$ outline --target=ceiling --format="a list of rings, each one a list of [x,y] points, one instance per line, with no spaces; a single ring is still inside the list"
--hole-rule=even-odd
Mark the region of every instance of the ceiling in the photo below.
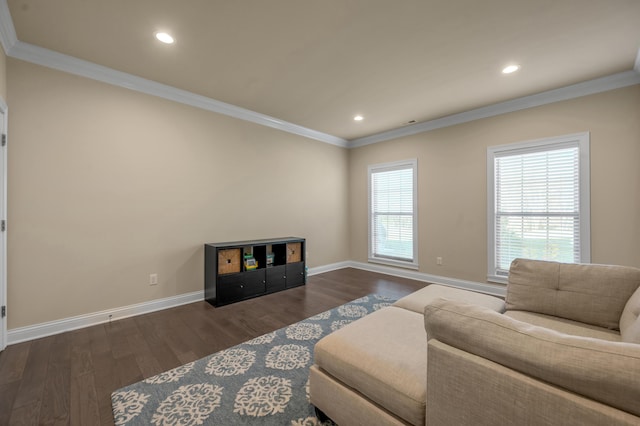
[[[633,69],[640,49],[640,1],[636,0],[275,0],[188,0],[7,0],[17,40],[247,109],[350,141],[401,127],[412,121],[419,123]],[[153,38],[156,31],[169,31],[177,42],[164,46]],[[513,62],[522,66],[518,72],[504,76],[500,69]],[[358,123],[352,119],[357,113],[365,118]]]

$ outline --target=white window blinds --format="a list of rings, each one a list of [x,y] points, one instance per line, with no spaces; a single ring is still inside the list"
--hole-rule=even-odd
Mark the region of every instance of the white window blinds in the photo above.
[[[369,257],[371,261],[387,261],[383,263],[394,263],[414,265],[416,261],[416,161],[412,160],[406,162],[378,165],[369,167],[370,192],[369,221],[370,225],[369,238],[370,242]]]
[[[575,263],[588,259],[588,253],[583,253],[584,245],[582,231],[585,227],[583,221],[589,217],[582,209],[589,207],[583,201],[581,192],[583,176],[581,165],[581,148],[578,141],[547,142],[521,146],[514,149],[493,150],[494,203],[493,222],[494,254],[494,264],[490,266],[490,274],[506,276],[511,262],[515,257]]]

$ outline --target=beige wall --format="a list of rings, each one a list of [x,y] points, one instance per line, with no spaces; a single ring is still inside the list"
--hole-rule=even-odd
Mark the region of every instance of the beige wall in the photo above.
[[[345,149],[12,59],[7,61],[11,106],[10,122],[12,141],[8,181],[8,204],[11,229],[8,235],[8,279],[9,329],[196,291],[203,289],[203,243],[209,242],[289,236],[307,237],[309,267],[348,260],[348,153]],[[149,273],[159,273],[159,285],[149,286]]]
[[[640,85],[499,116],[347,151],[334,146],[19,61],[0,55],[0,96],[10,96],[11,157],[9,165],[8,302],[12,309],[7,328],[11,329],[195,291],[203,289],[203,242],[296,235],[308,238],[309,266],[319,266],[350,259],[367,262],[366,165],[416,157],[419,162],[419,256],[421,272],[484,283],[486,274],[486,147],[495,145],[586,131],[591,132],[592,262],[640,265]],[[148,286],[149,273],[159,273],[159,285]],[[436,255],[444,258],[444,266],[435,266]]]
[[[588,131],[591,135],[591,210],[592,262],[619,264],[640,267],[640,85],[630,87],[489,118],[356,149],[350,151],[350,211],[351,259],[363,262],[367,261],[367,165],[418,157],[419,259],[420,272],[485,283],[487,267],[486,147],[495,145]],[[443,266],[436,266],[436,256],[443,256]]]
[[[5,53],[1,44],[0,45],[0,96],[6,103],[7,99],[7,68],[6,64],[7,60]]]

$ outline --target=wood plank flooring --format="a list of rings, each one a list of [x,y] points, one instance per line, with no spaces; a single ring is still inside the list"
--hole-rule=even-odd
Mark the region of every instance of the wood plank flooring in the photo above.
[[[161,311],[9,346],[0,355],[0,425],[113,425],[110,394],[122,387],[301,320],[370,293],[401,297],[422,287],[425,283],[348,268],[308,277],[308,285],[222,307],[215,308],[203,301]]]

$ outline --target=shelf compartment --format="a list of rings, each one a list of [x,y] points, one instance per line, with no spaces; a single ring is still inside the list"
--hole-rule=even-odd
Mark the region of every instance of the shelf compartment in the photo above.
[[[241,249],[237,248],[233,248],[229,249],[222,249],[218,251],[218,274],[223,275],[240,272],[242,267],[241,256]]]
[[[299,241],[294,243],[287,243],[287,249],[286,253],[287,257],[287,264],[289,263],[302,262],[302,252],[301,247],[302,245]]]

